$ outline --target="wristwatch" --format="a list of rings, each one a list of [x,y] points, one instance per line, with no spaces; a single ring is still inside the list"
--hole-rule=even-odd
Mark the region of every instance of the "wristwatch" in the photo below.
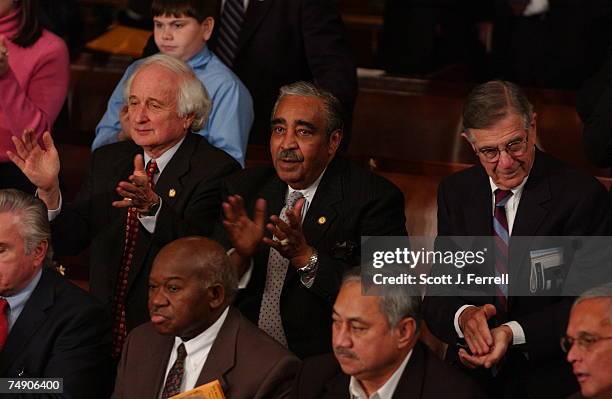
[[[312,272],[316,269],[318,261],[318,254],[317,250],[313,248],[313,252],[308,261],[306,265],[298,269],[299,273],[307,274]]]
[[[155,216],[160,206],[161,200],[162,199],[158,199],[158,201],[152,204],[147,212],[141,213],[141,216],[147,216],[145,217]]]

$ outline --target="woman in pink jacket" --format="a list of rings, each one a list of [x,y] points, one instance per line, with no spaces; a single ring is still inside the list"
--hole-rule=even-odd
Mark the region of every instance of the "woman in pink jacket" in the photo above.
[[[69,57],[67,48],[63,40],[40,26],[38,18],[38,0],[0,0],[0,188],[16,188],[26,191],[33,192],[33,187],[16,166],[9,161],[6,153],[7,149],[14,152],[14,146],[10,136],[20,136],[25,129],[33,129],[39,138],[45,130],[50,130],[63,105],[68,88],[69,78]]]

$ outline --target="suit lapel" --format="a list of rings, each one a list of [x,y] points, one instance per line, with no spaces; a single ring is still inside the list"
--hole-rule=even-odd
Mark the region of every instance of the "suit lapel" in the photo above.
[[[536,149],[536,157],[529,177],[523,191],[516,214],[512,232],[512,237],[526,236],[537,236],[539,228],[549,214],[549,204],[552,197],[550,183],[544,160],[544,154]],[[510,257],[511,274],[517,276],[524,276],[523,269],[530,266],[528,258],[530,247],[529,240],[522,239],[518,241],[511,241],[510,253]],[[509,299],[509,307],[514,302],[515,298],[511,296]]]
[[[350,377],[341,372],[326,384],[324,392],[320,399],[350,399],[349,385],[350,383]]]
[[[54,284],[53,277],[50,273],[55,273],[51,270],[43,269],[42,276],[13,327],[8,337],[4,348],[0,353],[0,375],[6,376],[7,371],[18,357],[25,349],[30,338],[39,331],[40,326],[47,320],[47,310],[53,306],[54,300],[55,282]]]
[[[213,344],[209,354],[196,383],[196,387],[210,382],[219,379],[224,391],[228,388],[224,376],[228,371],[234,367],[235,361],[235,353],[239,329],[240,315],[234,308],[230,307],[226,318]]]
[[[492,193],[490,187],[489,177],[485,172],[482,166],[478,166],[478,181],[472,186],[471,195],[468,199],[474,203],[465,205],[466,215],[466,227],[467,235],[472,236],[490,236],[492,233]]]
[[[425,351],[419,342],[414,347],[410,358],[401,376],[392,398],[395,399],[402,399],[407,397],[414,398],[421,398],[425,376],[425,371],[427,367],[425,356]]]
[[[239,39],[237,52],[236,54],[238,55],[262,22],[265,16],[269,10],[272,4],[276,0],[251,0],[248,7],[240,34]]]
[[[190,162],[197,138],[192,134],[187,134],[184,141],[165,167],[158,180],[155,187],[155,191],[162,199],[164,206],[169,206],[175,208],[176,203],[181,200],[184,186],[182,179],[190,170]],[[144,265],[146,257],[150,250],[151,240],[145,240],[139,239],[130,272],[128,282],[128,291]],[[141,225],[141,234],[149,234]],[[173,195],[168,194],[173,190]]]
[[[138,374],[151,379],[145,384],[140,384],[139,391],[140,397],[145,398],[157,398],[163,389],[168,362],[174,345],[174,336],[163,336],[157,333],[151,325],[150,329],[152,334],[150,342],[152,350],[147,351],[140,362]]]
[[[343,200],[343,188],[344,184],[342,176],[342,163],[337,160],[333,160],[329,165],[321,181],[306,215],[303,224],[303,232],[309,244],[316,247],[337,216],[338,212],[336,205]]]

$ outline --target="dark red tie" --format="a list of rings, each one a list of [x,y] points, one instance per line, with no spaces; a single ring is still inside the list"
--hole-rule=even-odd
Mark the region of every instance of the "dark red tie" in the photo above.
[[[7,300],[3,298],[0,298],[0,351],[2,350],[5,344],[8,334],[9,330],[8,319],[7,312],[8,314],[9,306]]]
[[[180,393],[184,372],[184,364],[187,353],[185,347],[182,342],[177,349],[177,358],[169,372],[165,382],[161,397],[162,399],[166,399]]]
[[[494,193],[495,195],[495,204],[493,224],[493,233],[495,244],[495,270],[496,276],[502,275],[508,273],[508,253],[509,237],[510,237],[505,206],[512,195],[512,191],[496,189]],[[496,298],[497,302],[496,306],[501,319],[507,312],[507,306],[508,288],[506,284],[498,284],[496,287]]]
[[[122,258],[122,265],[119,272],[113,306],[113,315],[114,319],[113,334],[113,350],[112,355],[116,360],[121,354],[123,344],[127,335],[127,330],[125,318],[125,302],[127,293],[129,273],[134,255],[139,233],[139,227],[138,214],[135,208],[132,207],[128,208],[126,221],[124,250]],[[154,189],[154,175],[159,172],[155,160],[151,159],[147,165],[146,171],[151,188]]]

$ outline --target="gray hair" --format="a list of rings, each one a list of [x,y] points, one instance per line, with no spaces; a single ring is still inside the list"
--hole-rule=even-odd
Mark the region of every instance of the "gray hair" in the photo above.
[[[190,127],[191,131],[196,132],[202,129],[206,122],[212,107],[212,102],[205,87],[202,83],[196,76],[188,64],[179,59],[163,54],[156,54],[143,60],[127,80],[124,87],[124,100],[127,104],[129,98],[132,82],[137,73],[146,68],[152,65],[157,65],[166,68],[175,74],[179,79],[177,95],[177,112],[180,117],[185,117],[189,115],[194,115],[194,119]]]
[[[609,303],[608,310],[608,319],[607,323],[612,325],[612,282],[608,282],[604,284],[590,289],[581,294],[573,303],[572,308],[573,308],[580,303],[586,300],[595,299],[607,299]]]
[[[51,247],[51,228],[48,219],[47,208],[43,201],[31,195],[15,189],[2,189],[0,192],[0,213],[9,213],[17,216],[19,221],[17,226],[24,242],[25,253],[30,254],[43,241],[47,241],[48,245],[46,256],[46,263],[51,262],[53,254]]]
[[[326,131],[328,138],[334,131],[343,131],[344,125],[344,113],[342,105],[338,99],[334,95],[312,83],[303,81],[300,81],[281,87],[279,95],[274,105],[272,112],[272,119],[276,113],[277,108],[281,100],[286,96],[297,96],[317,98],[322,101],[326,116],[327,127]]]
[[[379,305],[381,311],[386,317],[390,327],[395,328],[401,320],[407,317],[413,318],[416,323],[416,334],[420,330],[420,326],[422,321],[422,299],[419,293],[404,286],[390,286],[385,288],[384,295],[379,296],[380,300]],[[362,283],[361,267],[355,267],[345,273],[342,280],[342,284],[349,282],[357,282]]]
[[[510,114],[515,113],[521,116],[523,120],[525,129],[528,129],[532,121],[533,107],[523,92],[516,84],[507,81],[493,80],[476,86],[470,93],[465,102],[463,110],[463,131],[467,133],[470,139],[469,129],[482,129],[490,127]]]

